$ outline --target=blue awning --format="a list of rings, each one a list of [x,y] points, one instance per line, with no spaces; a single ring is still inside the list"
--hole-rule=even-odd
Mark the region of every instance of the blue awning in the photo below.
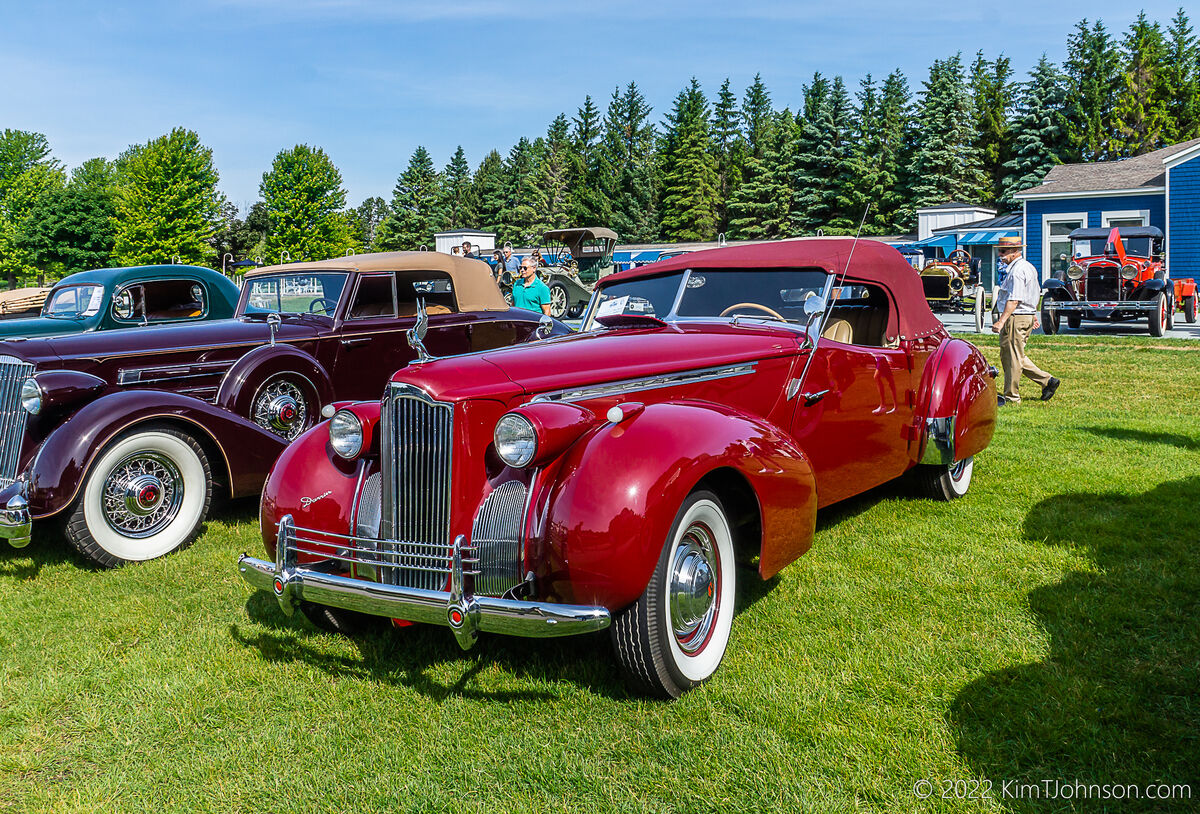
[[[959,245],[995,245],[1000,237],[1007,236],[1018,236],[1018,231],[1014,230],[993,230],[991,231],[986,231],[967,233],[958,241]]]
[[[936,235],[917,242],[910,245],[916,248],[940,248],[947,252],[952,251],[957,244],[955,235]]]

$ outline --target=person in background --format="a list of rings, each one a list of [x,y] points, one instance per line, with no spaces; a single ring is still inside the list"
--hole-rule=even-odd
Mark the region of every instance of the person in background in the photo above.
[[[478,254],[474,252],[472,244],[468,241],[463,241],[461,249],[462,256],[470,258],[478,259]]]
[[[462,254],[461,250],[459,246],[452,246],[451,249],[451,256],[461,256]]]
[[[503,247],[503,269],[514,273],[518,273],[520,266],[520,262],[517,257],[513,254],[512,245],[510,242],[506,242]]]
[[[521,276],[515,281],[512,289],[513,303],[514,307],[521,308],[548,315],[550,311],[550,292],[548,286],[538,278],[536,261],[531,256],[522,261],[519,271]]]
[[[489,264],[492,268],[493,275],[497,277],[504,268],[504,259],[501,250],[493,250]]]
[[[548,265],[541,255],[540,250],[535,248],[531,251],[531,256],[534,260],[538,268],[544,267]]]
[[[1041,289],[1036,269],[1022,257],[1023,244],[1020,237],[1000,237],[998,247],[1001,258],[1007,265],[1007,275],[999,290],[997,305],[1001,316],[993,323],[992,331],[1000,334],[1001,361],[1004,372],[1004,387],[999,399],[999,405],[1020,404],[1019,383],[1022,374],[1042,386],[1041,400],[1046,401],[1053,397],[1061,381],[1040,369],[1025,355],[1025,348],[1029,335],[1038,324],[1036,316]]]

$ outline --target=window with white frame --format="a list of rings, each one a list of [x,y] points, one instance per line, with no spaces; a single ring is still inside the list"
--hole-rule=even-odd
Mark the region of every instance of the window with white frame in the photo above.
[[[1071,242],[1068,236],[1071,231],[1083,227],[1086,222],[1086,213],[1043,215],[1042,279],[1053,276],[1055,272],[1065,272],[1070,263],[1072,248]]]
[[[1102,213],[1102,223],[1105,228],[1120,227],[1133,227],[1149,225],[1149,210],[1121,210]]]

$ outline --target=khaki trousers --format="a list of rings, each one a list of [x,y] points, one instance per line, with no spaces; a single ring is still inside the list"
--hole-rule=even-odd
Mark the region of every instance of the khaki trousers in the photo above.
[[[1025,354],[1025,346],[1033,327],[1034,315],[1022,314],[1012,314],[1000,331],[1001,360],[1004,373],[1004,386],[1002,394],[1007,401],[1020,402],[1018,386],[1022,374],[1043,387],[1050,383],[1051,375],[1037,367]]]

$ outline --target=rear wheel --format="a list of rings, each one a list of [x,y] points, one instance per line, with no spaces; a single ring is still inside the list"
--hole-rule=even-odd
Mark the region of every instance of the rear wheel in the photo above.
[[[982,286],[977,286],[974,301],[974,317],[976,333],[983,333],[984,327],[985,297],[985,293]]]
[[[947,501],[959,498],[966,494],[969,488],[973,472],[973,457],[969,457],[947,466],[935,465],[925,465],[917,467],[914,473],[918,487],[923,496],[933,499]]]
[[[1189,323],[1196,323],[1196,295],[1191,295],[1183,298],[1183,307],[1185,319]]]
[[[79,496],[66,520],[64,531],[68,542],[86,558],[106,568],[157,558],[186,547],[198,535],[211,503],[212,480],[209,462],[200,444],[190,434],[164,427],[149,427],[130,431],[114,440],[99,456],[86,476]]]
[[[1167,300],[1164,293],[1158,292],[1153,301],[1155,306],[1148,316],[1149,330],[1150,335],[1156,337],[1160,337],[1164,335],[1167,321]]]
[[[1041,323],[1043,332],[1048,335],[1052,335],[1058,332],[1059,328],[1059,315],[1057,311],[1047,309],[1043,308],[1041,315]]]
[[[568,289],[563,283],[555,281],[549,284],[550,300],[550,316],[556,319],[561,319],[565,317],[567,313],[570,299]]]
[[[318,415],[317,395],[307,380],[293,374],[283,373],[269,377],[259,387],[252,401],[250,418],[262,427],[288,441],[293,440],[315,423]]]
[[[644,693],[665,698],[676,698],[708,679],[722,662],[731,630],[735,593],[735,562],[732,530],[718,496],[702,489],[689,496],[680,507],[649,583],[639,599],[616,616],[610,629],[615,653],[630,683]]]

